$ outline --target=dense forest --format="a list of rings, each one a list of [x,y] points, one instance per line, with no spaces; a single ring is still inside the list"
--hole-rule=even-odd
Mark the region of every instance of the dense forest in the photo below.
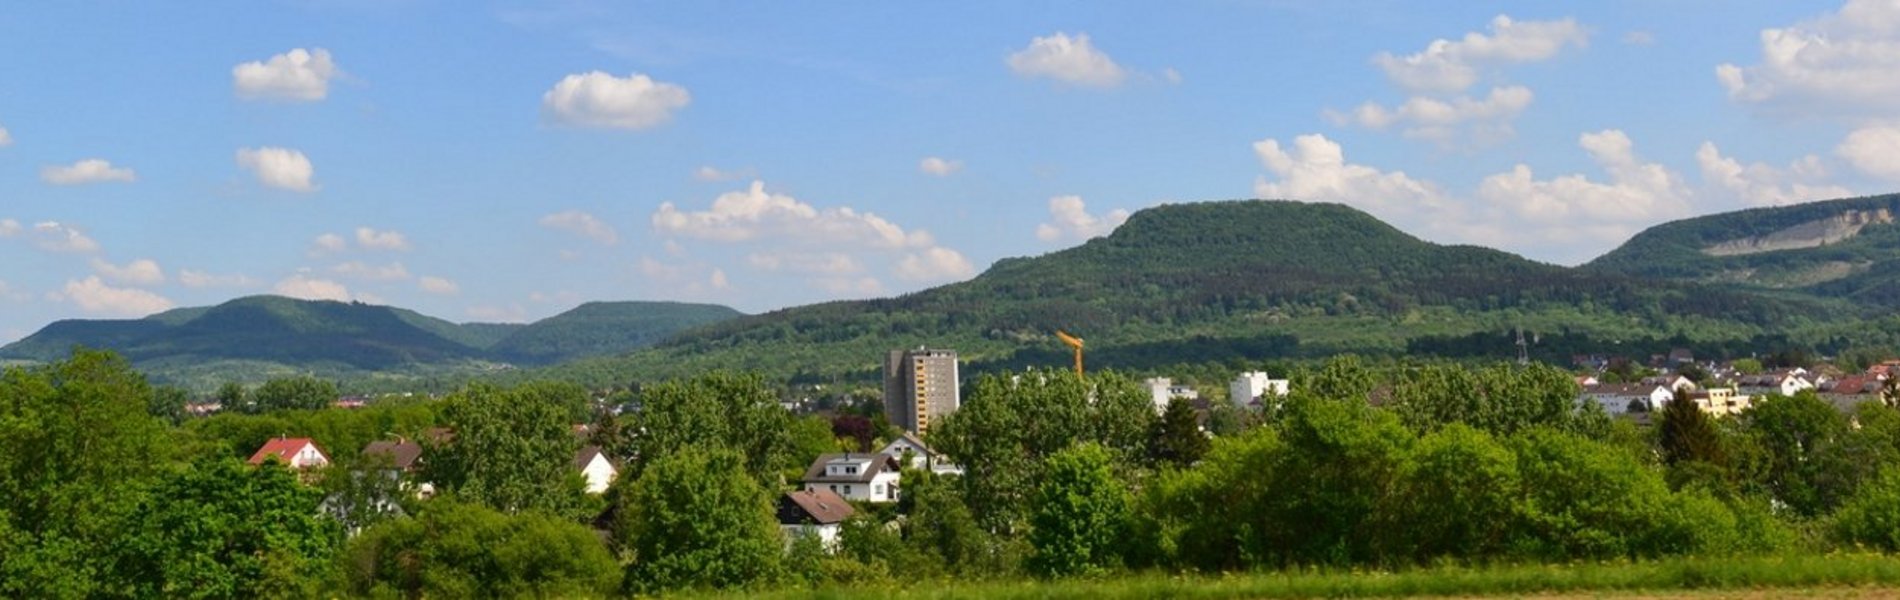
[[[631,399],[641,410],[615,415],[572,384],[537,382],[505,389],[478,383],[440,400],[387,400],[362,409],[307,409],[273,400],[211,417],[184,417],[176,393],[153,387],[117,355],[86,351],[47,365],[9,368],[0,377],[0,595],[51,597],[235,597],[341,595],[356,597],[610,597],[693,589],[895,589],[954,581],[1073,578],[1130,573],[1208,574],[1321,568],[1407,570],[1429,566],[1644,561],[1674,557],[1802,556],[1845,550],[1900,551],[1900,408],[1871,401],[1846,414],[1808,393],[1764,398],[1738,416],[1713,419],[1686,402],[1670,403],[1644,428],[1580,404],[1570,374],[1546,367],[1429,365],[1374,369],[1350,355],[1294,372],[1293,395],[1253,411],[1220,405],[1203,415],[1178,399],[1157,413],[1146,391],[1119,374],[1042,370],[970,380],[962,408],[939,421],[925,441],[964,469],[961,476],[904,471],[900,503],[858,506],[832,548],[807,535],[788,539],[774,523],[774,501],[821,452],[865,451],[893,434],[872,412],[794,417],[759,376],[710,373],[644,387]],[[296,472],[272,460],[253,467],[242,460],[264,441],[280,435],[311,436],[336,459],[329,467]],[[596,444],[624,465],[605,495],[586,494],[570,461],[581,444]],[[385,460],[358,448],[394,435],[423,441],[422,466],[391,478]],[[414,494],[420,482],[434,484],[432,498]]]

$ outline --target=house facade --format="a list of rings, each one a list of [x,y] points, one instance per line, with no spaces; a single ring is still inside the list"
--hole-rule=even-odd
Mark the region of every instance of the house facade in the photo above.
[[[617,476],[617,469],[598,446],[585,446],[578,451],[573,463],[586,480],[586,491],[591,494],[604,494]]]
[[[838,547],[841,524],[855,513],[855,509],[842,497],[825,489],[809,489],[785,493],[779,499],[776,515],[788,547],[801,536],[816,536],[827,551],[833,551]]]
[[[1164,412],[1168,403],[1174,398],[1183,398],[1189,400],[1199,400],[1199,395],[1197,391],[1187,386],[1174,384],[1170,378],[1148,378],[1143,383],[1150,393],[1156,414],[1160,414]]]
[[[1607,414],[1618,415],[1635,412],[1651,412],[1673,397],[1673,393],[1667,388],[1659,384],[1602,384],[1583,386],[1580,399],[1598,404]]]
[[[294,469],[306,469],[326,466],[331,462],[311,438],[297,438],[279,437],[268,441],[250,457],[249,463],[253,465],[261,465],[269,460],[274,459]]]
[[[805,491],[824,490],[834,493],[847,500],[877,503],[895,502],[899,499],[900,465],[897,458],[887,454],[845,453],[821,455],[810,467],[801,482]]]
[[[1245,408],[1264,398],[1282,398],[1290,393],[1290,379],[1273,379],[1265,372],[1242,372],[1230,385],[1230,401],[1237,406]]]

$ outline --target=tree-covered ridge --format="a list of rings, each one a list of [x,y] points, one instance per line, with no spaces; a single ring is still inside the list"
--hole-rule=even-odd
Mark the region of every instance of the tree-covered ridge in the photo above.
[[[558,376],[602,384],[634,376],[665,377],[707,368],[739,368],[792,377],[870,376],[877,368],[876,357],[890,348],[927,345],[955,348],[979,369],[1049,364],[1062,353],[1049,334],[1059,328],[1087,337],[1093,364],[1131,368],[1247,357],[1323,356],[1338,352],[1401,353],[1415,340],[1507,331],[1515,328],[1608,341],[1690,335],[1702,340],[1742,340],[1810,325],[1816,319],[1855,316],[1819,299],[1779,296],[1560,267],[1485,248],[1429,244],[1349,206],[1282,201],[1229,201],[1166,205],[1137,212],[1113,234],[1044,256],[1001,260],[973,280],[885,299],[826,303],[780,310],[699,328],[629,357],[582,361],[556,370]],[[1508,340],[1494,345],[1511,352]]]
[[[1900,304],[1900,227],[1890,222],[1893,215],[1900,212],[1900,194],[1885,195],[1751,209],[1674,221],[1650,228],[1584,267],[1591,271],[1666,279],[1792,289],[1827,297],[1845,298],[1876,306],[1889,307]],[[1732,249],[1754,240],[1772,239],[1792,232],[1811,238],[1809,247],[1771,247],[1738,253]],[[1855,222],[1854,234],[1841,238],[1821,235],[1821,224],[1833,221]]]
[[[476,323],[458,324],[400,308],[351,302],[300,300],[276,296],[255,296],[235,299],[213,307],[178,309],[135,320],[68,320],[56,322],[29,337],[0,349],[0,357],[46,362],[65,356],[75,346],[112,349],[160,380],[208,388],[230,379],[260,380],[265,377],[307,372],[337,378],[433,372],[444,366],[466,365],[471,372],[485,363],[522,361],[532,364],[593,354],[616,354],[643,347],[684,328],[739,314],[724,306],[653,302],[592,303],[530,325]]]

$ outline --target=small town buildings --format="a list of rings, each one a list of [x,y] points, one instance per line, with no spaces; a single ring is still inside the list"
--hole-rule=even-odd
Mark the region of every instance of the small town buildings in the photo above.
[[[1713,416],[1727,416],[1737,414],[1752,406],[1752,396],[1738,394],[1734,388],[1709,388],[1691,392],[1688,399],[1694,402],[1700,410]]]
[[[1741,392],[1753,395],[1772,395],[1791,396],[1801,391],[1817,389],[1817,383],[1805,369],[1778,370],[1754,375],[1744,375],[1737,378],[1735,384]]]
[[[1605,412],[1611,415],[1618,415],[1653,411],[1672,398],[1673,394],[1669,389],[1659,384],[1636,384],[1597,384],[1583,387],[1581,400],[1593,402],[1602,407]]]
[[[856,510],[842,497],[826,489],[807,489],[785,493],[779,499],[776,516],[788,546],[800,536],[816,536],[827,551],[835,550],[839,542],[839,534],[842,522],[854,514]]]
[[[330,462],[326,454],[322,452],[311,438],[296,438],[280,437],[269,440],[249,458],[249,464],[260,465],[273,458],[286,465],[296,469],[306,469],[327,466]]]
[[[617,475],[617,469],[599,447],[590,445],[580,449],[574,459],[573,465],[586,479],[586,491],[591,494],[601,494],[606,492]]]
[[[1824,384],[1818,388],[1818,397],[1844,412],[1851,412],[1861,404],[1867,402],[1880,402],[1884,382],[1876,376],[1868,375],[1850,375]]]
[[[1188,400],[1199,400],[1199,395],[1197,391],[1185,385],[1175,385],[1170,378],[1155,377],[1144,380],[1144,385],[1150,392],[1156,413],[1160,414],[1165,411],[1167,404],[1176,397]]]
[[[1641,383],[1646,384],[1660,385],[1672,391],[1686,387],[1692,390],[1698,389],[1699,385],[1693,380],[1685,376],[1678,374],[1670,374],[1643,378]]]
[[[897,458],[887,454],[845,453],[821,455],[810,467],[801,481],[805,490],[828,490],[848,500],[878,503],[896,502],[899,498],[900,465]]]
[[[1290,393],[1290,381],[1286,379],[1273,379],[1265,372],[1254,371],[1241,373],[1230,385],[1230,400],[1234,405],[1245,408],[1264,398],[1282,398]]]

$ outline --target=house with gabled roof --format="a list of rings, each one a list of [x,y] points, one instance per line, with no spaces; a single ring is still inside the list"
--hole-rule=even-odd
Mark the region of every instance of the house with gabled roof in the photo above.
[[[843,522],[855,513],[855,508],[841,496],[826,489],[808,489],[785,493],[779,499],[776,516],[789,546],[798,536],[815,535],[827,551],[835,550],[838,544],[840,530]]]
[[[572,465],[586,478],[586,492],[593,494],[604,494],[617,476],[618,469],[599,446],[588,445],[578,450]]]
[[[1595,403],[1602,407],[1606,413],[1613,415],[1653,411],[1674,396],[1671,390],[1659,384],[1649,383],[1636,383],[1632,384],[1600,384],[1581,387],[1581,400]]]
[[[801,481],[805,490],[828,490],[848,500],[878,503],[896,502],[899,498],[900,465],[897,458],[883,453],[844,453],[822,455],[815,460]]]
[[[278,437],[268,441],[250,457],[249,463],[253,465],[261,465],[272,459],[296,469],[303,469],[327,466],[331,462],[311,438],[300,438]]]

